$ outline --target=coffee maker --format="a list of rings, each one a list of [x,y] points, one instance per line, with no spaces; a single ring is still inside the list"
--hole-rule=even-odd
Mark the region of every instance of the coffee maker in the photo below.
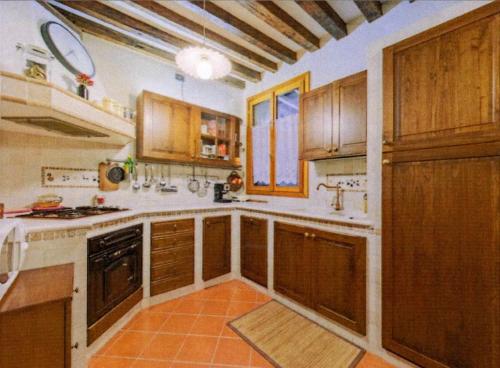
[[[230,191],[230,187],[229,184],[225,183],[215,183],[214,186],[214,202],[221,203],[227,203],[232,202],[232,200],[228,198],[226,198],[226,194]]]

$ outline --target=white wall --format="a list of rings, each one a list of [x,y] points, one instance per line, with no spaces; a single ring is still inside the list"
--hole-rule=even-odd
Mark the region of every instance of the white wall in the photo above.
[[[174,67],[154,59],[85,34],[83,40],[96,65],[95,86],[90,88],[90,100],[101,100],[105,95],[125,105],[135,109],[135,97],[144,89],[221,111],[239,116],[244,116],[243,91],[216,81],[200,81],[186,76],[184,87],[174,77],[176,71]],[[136,151],[134,143],[120,148],[61,139],[10,133],[0,130],[0,201],[8,208],[22,207],[32,203],[37,195],[56,192],[64,196],[66,205],[89,204],[93,196],[98,193],[97,189],[42,188],[40,184],[41,166],[80,168],[97,168],[98,163],[108,158],[123,159]],[[16,50],[16,42],[31,44],[47,48],[40,34],[40,25],[50,20],[59,21],[35,1],[0,1],[0,70],[22,74],[23,66],[22,52]],[[136,206],[142,205],[208,203],[214,198],[211,191],[204,199],[186,190],[187,176],[191,171],[189,167],[173,166],[173,183],[179,186],[179,194],[157,193],[153,190],[134,193],[128,183],[123,183],[119,191],[105,194],[110,204],[129,206],[131,202]],[[55,60],[52,64],[51,82],[68,89],[75,91],[74,76]],[[229,171],[212,169],[208,174],[224,180]],[[206,172],[200,169],[197,174]]]

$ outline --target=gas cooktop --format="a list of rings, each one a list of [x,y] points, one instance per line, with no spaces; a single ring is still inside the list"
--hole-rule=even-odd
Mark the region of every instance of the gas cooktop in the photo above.
[[[17,217],[27,218],[50,219],[75,219],[98,215],[106,214],[116,212],[128,210],[123,208],[115,207],[103,207],[81,206],[73,208],[68,207],[53,209],[38,210],[34,210],[30,213],[16,216]]]

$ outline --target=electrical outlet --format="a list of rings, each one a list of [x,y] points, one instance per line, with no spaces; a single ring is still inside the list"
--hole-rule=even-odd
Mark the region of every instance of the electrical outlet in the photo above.
[[[185,76],[181,74],[177,73],[175,74],[175,78],[177,81],[184,82],[185,80]]]

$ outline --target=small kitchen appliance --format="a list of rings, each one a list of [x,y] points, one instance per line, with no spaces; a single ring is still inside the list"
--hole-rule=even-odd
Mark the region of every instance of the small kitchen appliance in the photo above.
[[[44,209],[34,210],[29,213],[16,216],[18,218],[26,218],[49,219],[75,219],[98,215],[106,214],[111,213],[128,210],[122,208],[116,207],[94,206],[83,206],[74,208],[66,207],[61,207],[53,209]]]
[[[230,187],[228,183],[215,183],[214,186],[214,202],[221,203],[228,203],[233,201],[230,198],[226,198],[227,193],[230,191]]]

